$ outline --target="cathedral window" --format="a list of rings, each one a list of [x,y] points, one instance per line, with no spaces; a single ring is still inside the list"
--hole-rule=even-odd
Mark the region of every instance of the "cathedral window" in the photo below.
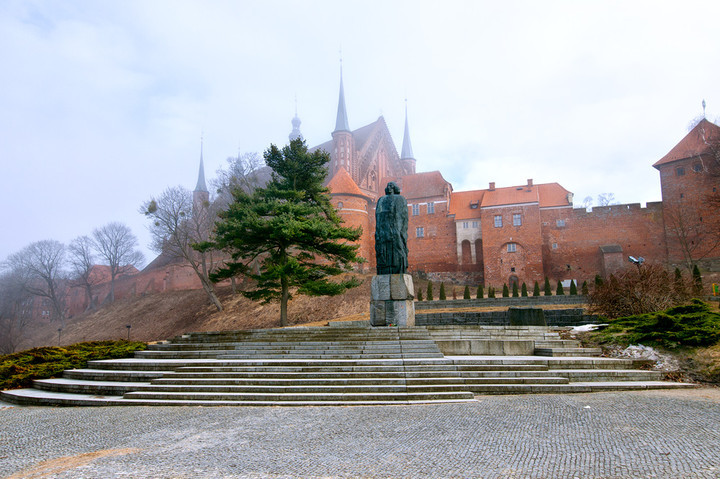
[[[413,204],[412,207],[412,215],[415,216],[419,215],[419,204]]]
[[[495,215],[494,218],[494,227],[498,228],[501,227],[502,227],[502,216],[500,215]]]
[[[521,226],[522,224],[522,215],[520,214],[513,214],[513,226]]]
[[[417,238],[421,238],[424,237],[424,227],[417,227],[416,230],[416,236]]]
[[[343,206],[343,201],[342,203],[341,201],[337,203],[337,209],[342,209],[344,205]]]
[[[427,213],[430,214],[434,214],[435,212],[435,207],[434,202],[428,202],[427,205]]]
[[[516,252],[516,243],[508,243],[507,246],[507,252],[512,253]]]

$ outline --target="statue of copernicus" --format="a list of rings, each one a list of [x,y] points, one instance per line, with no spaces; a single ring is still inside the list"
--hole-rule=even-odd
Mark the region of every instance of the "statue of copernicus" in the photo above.
[[[377,269],[377,274],[402,274],[406,273],[408,262],[407,233],[408,223],[408,212],[407,203],[404,197],[400,195],[400,189],[396,183],[390,181],[385,190],[386,195],[378,200],[376,212],[375,246]]]

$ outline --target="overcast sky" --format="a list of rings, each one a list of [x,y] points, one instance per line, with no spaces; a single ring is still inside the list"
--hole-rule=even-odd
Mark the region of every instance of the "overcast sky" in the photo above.
[[[720,1],[579,2],[524,1],[240,1],[122,0],[56,1],[8,0],[0,1],[0,200],[0,260],[36,240],[55,239],[65,242],[114,220],[130,225],[151,260],[145,219],[137,212],[141,203],[169,186],[182,185],[192,189],[196,183],[202,133],[207,178],[238,152],[262,152],[271,144],[287,144],[296,97],[302,132],[310,147],[328,140],[335,124],[341,55],[350,129],[360,128],[383,115],[399,150],[402,144],[405,98],[408,106],[411,137],[418,171],[440,170],[456,191],[484,188],[493,180],[498,187],[522,184],[530,177],[537,183],[558,182],[574,193],[576,201],[610,191],[622,203],[660,201],[659,174],[650,166],[669,151],[687,132],[687,123],[702,113],[701,100],[707,100],[707,117],[715,122],[720,112]]]

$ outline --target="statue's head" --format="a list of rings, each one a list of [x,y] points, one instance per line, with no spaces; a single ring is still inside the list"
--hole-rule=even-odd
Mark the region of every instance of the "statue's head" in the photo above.
[[[388,195],[393,194],[400,194],[401,191],[398,185],[394,182],[389,182],[386,187],[384,192]]]

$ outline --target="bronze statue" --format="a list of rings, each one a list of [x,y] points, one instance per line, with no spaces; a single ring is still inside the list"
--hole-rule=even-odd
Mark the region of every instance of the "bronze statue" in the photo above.
[[[400,189],[396,183],[390,181],[385,190],[386,195],[378,200],[376,211],[375,248],[376,254],[377,274],[402,274],[406,273],[408,262],[407,233],[408,223],[408,212],[407,203],[404,197],[400,195]]]

